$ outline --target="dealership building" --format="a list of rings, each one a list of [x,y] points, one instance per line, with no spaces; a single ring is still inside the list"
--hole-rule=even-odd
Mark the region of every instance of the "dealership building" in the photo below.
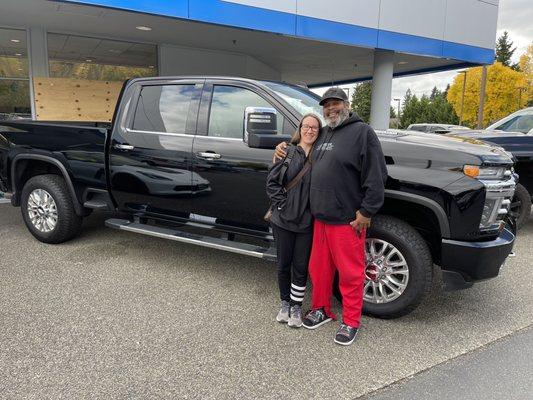
[[[118,84],[127,78],[140,76],[197,75],[227,75],[304,84],[311,88],[373,79],[373,89],[371,123],[376,128],[388,128],[392,78],[493,63],[498,11],[498,0],[158,0],[99,0],[89,1],[1,0],[0,5],[0,116],[24,115],[42,119],[39,84],[44,81],[58,89],[68,80],[85,81],[95,87],[98,81]]]

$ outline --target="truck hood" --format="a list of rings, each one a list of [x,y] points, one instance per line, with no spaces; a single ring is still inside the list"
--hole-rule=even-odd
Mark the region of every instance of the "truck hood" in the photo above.
[[[512,157],[500,146],[471,138],[440,135],[398,130],[390,130],[386,132],[378,132],[385,152],[385,148],[389,151],[395,153],[390,155],[404,159],[408,158],[421,160],[426,159],[443,166],[454,167],[470,164],[477,165],[512,164]],[[398,146],[387,146],[388,142],[395,142]],[[398,151],[394,151],[395,147]]]

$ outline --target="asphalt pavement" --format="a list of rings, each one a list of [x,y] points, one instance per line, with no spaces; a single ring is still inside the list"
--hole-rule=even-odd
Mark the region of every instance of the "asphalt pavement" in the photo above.
[[[467,354],[435,367],[421,373],[411,379],[393,385],[375,395],[369,396],[367,400],[434,400],[447,399],[480,400],[500,399],[511,400],[533,400],[533,328],[529,327]]]
[[[533,221],[522,230],[515,247],[516,257],[509,260],[499,277],[458,292],[437,292],[409,316],[394,320],[380,320],[364,316],[360,333],[353,346],[343,347],[332,343],[337,323],[330,323],[314,331],[291,329],[274,321],[278,305],[275,265],[268,262],[229,253],[104,228],[105,216],[96,214],[85,220],[82,236],[66,244],[55,246],[42,244],[34,239],[24,227],[19,209],[0,203],[0,399],[104,398],[150,399],[154,398],[248,399],[252,398],[345,399],[384,395],[383,388],[416,379],[424,373],[498,344],[502,339],[524,334],[533,322],[533,270],[532,265]],[[531,364],[523,363],[527,372],[531,375]]]

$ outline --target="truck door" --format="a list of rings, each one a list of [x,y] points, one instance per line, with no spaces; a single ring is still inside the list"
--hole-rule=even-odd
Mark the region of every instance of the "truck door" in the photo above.
[[[158,81],[148,80],[137,87],[123,124],[117,121],[112,135],[109,152],[110,190],[120,209],[126,211],[140,214],[171,215],[187,218],[191,210],[191,200],[192,194],[202,190],[192,185],[192,164],[191,155],[193,139],[196,128],[196,118],[203,84],[203,80]]]
[[[268,170],[272,162],[273,149],[260,149],[248,147],[244,140],[244,115],[246,107],[267,107],[276,108],[271,99],[260,91],[241,82],[230,84],[226,81],[206,81],[199,114],[197,132],[193,146],[193,185],[209,185],[209,190],[193,196],[193,212],[191,218],[204,223],[227,226],[235,228],[268,231],[268,224],[262,219],[269,205],[265,187]],[[277,109],[277,117],[278,135],[284,130],[291,133],[295,130]]]

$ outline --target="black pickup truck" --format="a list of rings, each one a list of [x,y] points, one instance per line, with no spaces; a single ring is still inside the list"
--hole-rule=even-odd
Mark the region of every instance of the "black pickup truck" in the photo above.
[[[105,222],[110,227],[272,260],[276,257],[271,230],[262,218],[268,205],[265,189],[265,181],[275,145],[289,138],[302,115],[309,112],[321,113],[317,96],[303,88],[281,83],[222,77],[160,77],[130,80],[124,84],[111,126],[89,123],[15,121],[0,123],[0,190],[6,192],[13,206],[20,206],[23,218],[30,232],[44,243],[60,243],[71,239],[80,233],[83,218],[95,209],[127,214],[128,219],[112,218]],[[511,220],[505,220],[515,186],[511,158],[498,147],[468,143],[440,136],[393,131],[378,133],[386,158],[389,174],[384,205],[368,231],[366,279],[363,310],[368,314],[387,318],[400,316],[414,309],[431,290],[434,264],[442,268],[444,283],[449,288],[469,287],[475,281],[496,277],[512,248],[515,238]]]
[[[508,152],[512,154],[515,162],[514,169],[519,177],[510,209],[510,213],[516,221],[517,228],[520,229],[529,219],[531,215],[533,192],[533,134],[529,134],[520,132],[511,132],[495,130],[462,130],[456,131],[452,130],[447,136],[474,143],[481,141],[500,146]]]

